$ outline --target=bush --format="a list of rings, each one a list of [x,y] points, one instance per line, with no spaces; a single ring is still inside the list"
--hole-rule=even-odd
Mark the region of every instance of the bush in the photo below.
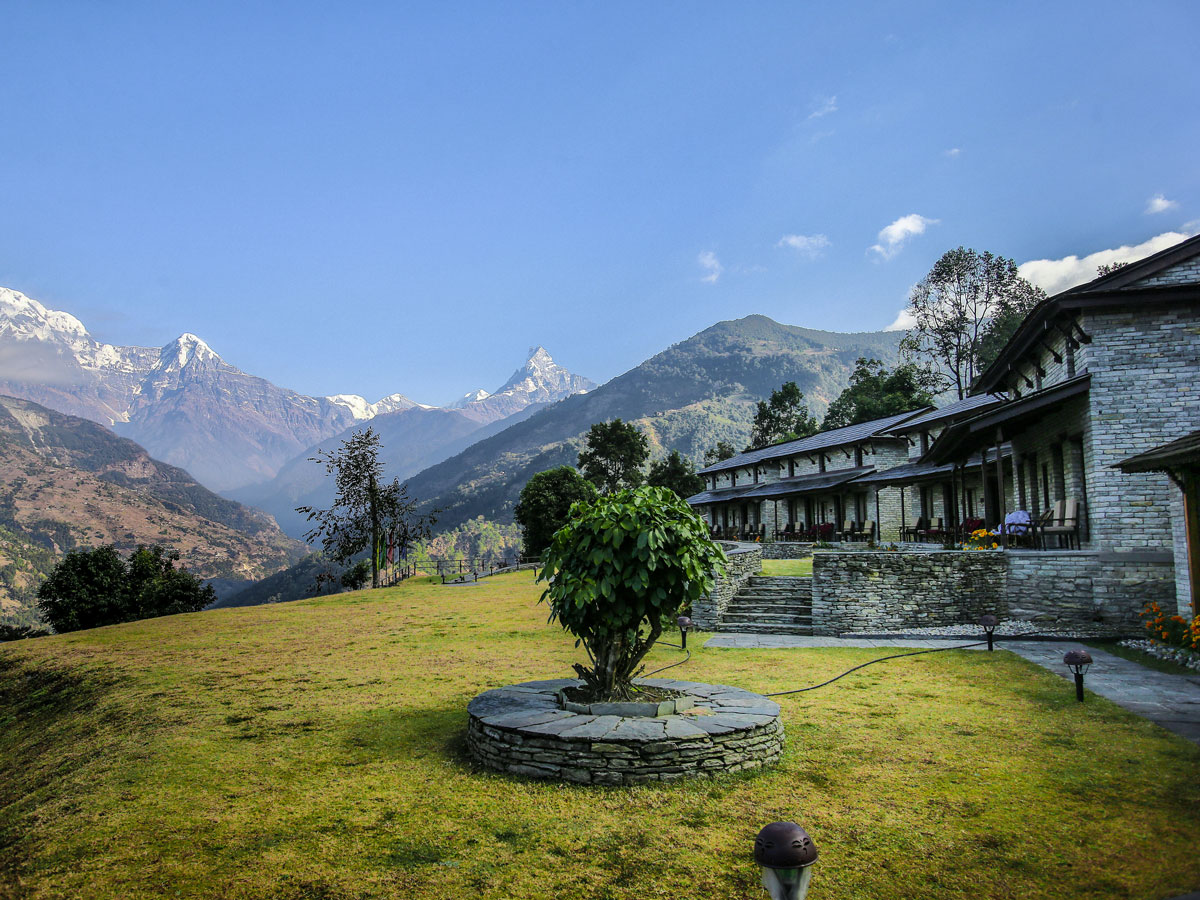
[[[1143,623],[1152,640],[1172,646],[1179,647],[1189,650],[1200,650],[1200,614],[1189,621],[1179,615],[1168,616],[1161,608],[1157,602],[1151,602],[1142,612]]]
[[[140,619],[201,610],[216,599],[213,587],[204,585],[201,579],[173,565],[179,558],[179,552],[158,547],[139,546],[126,562],[112,545],[99,548],[69,552],[37,590],[38,607],[49,624],[58,632],[74,631]]]
[[[371,568],[370,561],[365,559],[359,561],[342,573],[340,579],[342,586],[351,591],[362,589],[371,577]]]
[[[643,658],[661,634],[663,626],[709,589],[714,568],[723,567],[724,553],[709,538],[706,523],[673,492],[665,488],[643,487],[617,492],[573,507],[571,520],[556,532],[544,556],[539,580],[549,584],[541,598],[551,604],[551,621],[556,620],[585,647],[593,666],[574,665],[574,669],[585,682],[592,700],[630,699],[633,695],[632,681]]]

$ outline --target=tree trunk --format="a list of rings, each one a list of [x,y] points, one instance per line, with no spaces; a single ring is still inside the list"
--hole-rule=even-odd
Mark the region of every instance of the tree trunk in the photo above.
[[[377,506],[377,486],[374,473],[370,473],[369,478],[369,489],[371,536],[370,554],[371,558],[372,588],[379,588],[378,551],[380,536],[380,525]]]

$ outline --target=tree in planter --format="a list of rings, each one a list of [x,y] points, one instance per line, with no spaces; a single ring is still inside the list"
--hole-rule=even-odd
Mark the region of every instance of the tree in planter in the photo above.
[[[327,473],[334,475],[337,492],[331,509],[321,510],[308,506],[298,507],[296,511],[307,516],[307,521],[317,523],[304,536],[309,544],[321,537],[324,554],[343,565],[364,551],[369,553],[372,588],[378,588],[380,560],[388,546],[403,552],[414,543],[430,536],[433,517],[413,515],[418,501],[408,498],[407,487],[395,479],[389,484],[383,482],[382,464],[379,460],[380,440],[378,434],[369,427],[345,440],[338,451],[321,451],[309,460],[325,464]]]
[[[633,680],[643,659],[662,633],[663,625],[710,589],[713,569],[723,568],[724,552],[709,539],[706,524],[684,501],[667,489],[647,486],[621,491],[576,505],[573,518],[557,531],[543,558],[539,581],[549,582],[541,598],[551,605],[551,621],[557,620],[587,651],[592,666],[574,665],[575,671],[586,684],[592,700],[629,700],[634,694]]]

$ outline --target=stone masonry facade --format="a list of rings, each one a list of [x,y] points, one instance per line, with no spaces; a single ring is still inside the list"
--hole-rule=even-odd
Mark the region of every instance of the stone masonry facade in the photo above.
[[[721,542],[726,555],[726,570],[723,576],[714,574],[714,585],[708,595],[694,602],[690,617],[699,630],[712,630],[717,626],[732,599],[751,578],[762,570],[763,550],[762,545]]]

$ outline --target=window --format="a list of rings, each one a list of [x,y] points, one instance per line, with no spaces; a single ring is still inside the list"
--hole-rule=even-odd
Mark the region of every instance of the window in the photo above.
[[[819,453],[819,472],[824,473],[826,470],[826,458],[824,453]]]
[[[1042,470],[1043,494],[1044,505],[1047,509],[1052,506],[1051,494],[1050,467],[1048,463],[1042,463]]]
[[[855,467],[863,467],[863,450],[861,445],[856,445],[854,453]]]
[[[787,464],[788,466],[788,477],[794,477],[795,473],[795,459],[789,459]]]

